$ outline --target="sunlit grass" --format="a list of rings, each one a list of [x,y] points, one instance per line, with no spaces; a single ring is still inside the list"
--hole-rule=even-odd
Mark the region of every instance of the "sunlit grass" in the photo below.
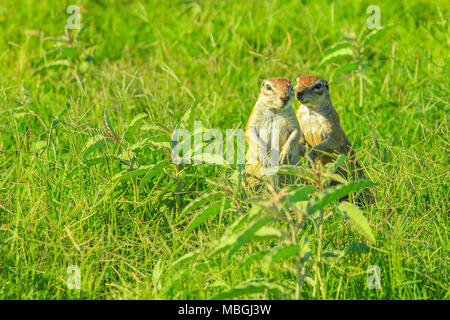
[[[66,9],[72,2],[24,1],[18,7],[15,1],[5,0],[0,7],[0,299],[113,299],[118,298],[207,299],[248,280],[267,280],[292,289],[297,279],[288,270],[290,259],[265,273],[259,260],[243,267],[243,262],[253,254],[274,245],[269,241],[251,243],[240,248],[228,261],[226,254],[211,255],[227,228],[260,200],[269,198],[269,192],[247,198],[236,187],[236,167],[202,165],[177,167],[170,162],[141,185],[144,176],[121,180],[117,175],[127,169],[134,156],[133,168],[155,164],[168,159],[167,138],[189,108],[196,108],[187,125],[191,130],[194,120],[203,122],[203,128],[243,129],[257,97],[259,85],[264,78],[280,76],[293,80],[299,75],[314,74],[330,80],[335,71],[347,61],[345,56],[320,65],[324,51],[348,36],[362,37],[370,32],[366,27],[368,1],[338,1],[333,4],[323,1],[162,1],[139,2],[121,1],[77,2],[87,10],[81,14],[82,31],[71,30],[66,42],[55,39],[65,37]],[[375,182],[376,206],[364,211],[376,239],[367,252],[347,253],[334,266],[321,265],[322,289],[315,291],[309,282],[303,283],[303,299],[449,299],[448,217],[449,205],[449,161],[448,82],[449,8],[446,2],[400,1],[380,4],[382,25],[391,27],[370,43],[365,52],[364,104],[360,107],[360,80],[358,75],[344,74],[330,82],[333,103],[340,114],[342,125],[354,146],[368,178]],[[367,242],[336,214],[323,225],[322,248],[348,248],[351,242]],[[230,209],[221,208],[216,215],[191,232],[184,232],[202,206],[189,210],[188,203],[218,192],[220,198],[230,199]],[[103,147],[84,154],[92,137],[111,134],[105,119],[105,109],[116,137],[108,140]],[[81,290],[67,289],[67,266],[74,264],[81,268]],[[377,264],[381,272],[381,290],[367,289],[367,267]],[[318,240],[312,223],[305,223],[300,233],[316,244]],[[142,112],[148,115],[132,134],[125,135],[133,119]],[[269,292],[243,296],[243,298],[292,298]],[[174,264],[180,257],[192,253],[191,259]],[[49,53],[58,47],[71,48],[56,54]]]

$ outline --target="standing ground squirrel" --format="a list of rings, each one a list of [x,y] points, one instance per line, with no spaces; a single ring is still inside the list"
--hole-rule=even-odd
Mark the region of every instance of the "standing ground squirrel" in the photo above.
[[[307,143],[312,149],[309,154],[310,159],[323,165],[331,161],[331,157],[321,152],[329,153],[340,153],[349,156],[351,165],[351,176],[354,178],[365,179],[362,168],[355,159],[355,153],[348,138],[342,128],[338,114],[331,102],[328,83],[323,79],[313,76],[302,76],[297,79],[297,84],[295,88],[295,92],[296,98],[301,104],[297,112],[298,121]],[[348,177],[348,175],[343,173],[341,169],[340,174]]]
[[[282,78],[270,78],[263,81],[261,87],[259,96],[250,116],[246,128],[246,137],[249,147],[246,158],[245,172],[259,178],[263,175],[261,169],[273,165],[277,166],[278,162],[275,155],[275,163],[270,158],[274,156],[273,152],[280,150],[279,155],[279,164],[297,164],[305,151],[304,142],[292,104],[294,92],[292,81]]]

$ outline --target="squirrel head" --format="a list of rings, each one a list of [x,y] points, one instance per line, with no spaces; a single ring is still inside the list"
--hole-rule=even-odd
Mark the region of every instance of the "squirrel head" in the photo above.
[[[311,108],[318,109],[326,104],[330,103],[329,85],[327,81],[318,77],[314,76],[303,76],[297,78],[297,84],[295,88],[295,95],[297,100],[302,104],[306,106]]]
[[[269,108],[283,109],[291,104],[294,94],[293,85],[291,81],[287,79],[283,78],[270,78],[263,81],[261,85],[260,93],[259,97],[259,101]]]

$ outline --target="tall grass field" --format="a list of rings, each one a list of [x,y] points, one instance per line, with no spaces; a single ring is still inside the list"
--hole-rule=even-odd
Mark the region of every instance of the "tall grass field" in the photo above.
[[[449,236],[449,143],[450,7],[448,1],[299,1],[234,1],[175,0],[171,1],[61,1],[1,0],[0,5],[0,299],[337,299],[420,299],[450,299]],[[297,166],[282,166],[279,171],[297,177],[293,183],[280,186],[268,177],[258,191],[248,181],[241,164],[200,161],[189,164],[172,162],[173,131],[183,128],[192,134],[192,150],[206,149],[214,142],[204,138],[208,129],[217,129],[224,137],[223,155],[232,141],[226,141],[227,130],[243,130],[258,96],[261,80],[277,76],[294,80],[301,75],[316,75],[329,81],[332,100],[367,179],[330,184],[338,177],[334,170],[347,159],[340,157],[326,168],[313,168],[305,159]],[[370,188],[375,200],[372,204],[358,205],[357,193]],[[199,134],[203,142],[193,144]],[[338,201],[347,194],[347,201]]]

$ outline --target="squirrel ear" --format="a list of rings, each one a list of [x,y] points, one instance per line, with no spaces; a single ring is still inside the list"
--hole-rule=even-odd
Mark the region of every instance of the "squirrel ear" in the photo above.
[[[261,89],[265,84],[265,80],[263,80],[260,87]]]

